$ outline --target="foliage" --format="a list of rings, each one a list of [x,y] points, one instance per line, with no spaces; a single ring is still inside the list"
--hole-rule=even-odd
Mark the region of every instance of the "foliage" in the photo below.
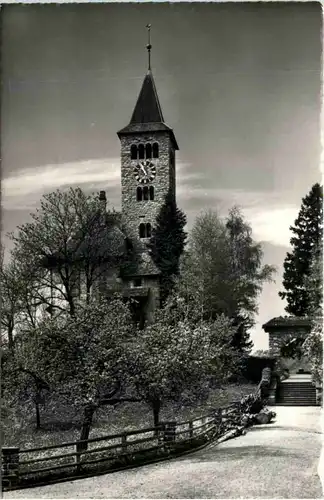
[[[164,304],[173,287],[175,277],[179,275],[179,264],[180,258],[184,250],[187,236],[184,230],[186,223],[186,217],[183,211],[178,208],[173,194],[170,191],[166,196],[164,203],[161,208],[156,220],[156,225],[152,232],[152,236],[149,243],[149,247],[152,258],[158,268],[161,272],[161,302]]]
[[[319,251],[315,252],[311,263],[310,275],[306,279],[306,285],[310,302],[309,312],[311,319],[311,330],[302,347],[303,354],[309,359],[311,366],[311,370],[314,382],[323,384],[323,300],[323,250],[321,247]]]
[[[242,353],[251,350],[252,344],[249,340],[248,330],[254,325],[254,317],[257,311],[259,294],[265,281],[271,280],[274,270],[272,266],[262,265],[262,252],[261,245],[253,241],[250,227],[236,207],[230,211],[226,221],[222,220],[217,213],[211,211],[204,213],[197,217],[190,236],[188,250],[182,260],[181,277],[177,285],[178,293],[190,304],[197,304],[199,307],[190,308],[196,316],[193,320],[201,318],[206,320],[213,319],[221,313],[232,319],[235,330],[232,342],[234,347]]]
[[[78,315],[71,316],[67,314],[50,318],[44,317],[35,328],[29,330],[27,335],[22,336],[16,348],[15,361],[18,369],[44,381],[50,390],[62,399],[67,401],[74,408],[84,411],[87,418],[91,415],[90,426],[94,411],[103,403],[107,404],[119,402],[126,379],[125,371],[126,363],[125,359],[126,345],[132,337],[132,325],[128,308],[121,299],[115,297],[110,300],[93,301],[80,310]],[[115,400],[111,401],[114,396]]]
[[[2,340],[4,334],[6,334],[8,345],[10,350],[13,350],[14,342],[14,330],[16,325],[19,321],[22,307],[21,300],[21,291],[22,285],[19,274],[16,267],[12,264],[5,265],[4,263],[3,252],[1,256],[0,269],[1,302],[1,318],[0,316],[2,331]]]
[[[164,309],[160,310],[154,323],[147,326],[136,339],[136,349],[132,348],[131,361],[133,382],[139,395],[150,405],[153,411],[154,425],[158,424],[160,408],[168,401],[191,400],[203,400],[208,396],[211,378],[216,377],[220,380],[224,380],[231,369],[235,354],[229,343],[233,334],[231,322],[222,316],[209,323],[204,321],[193,325],[183,310],[179,313],[182,306],[181,301],[177,309],[168,303]]]
[[[20,263],[21,272],[28,270],[33,288],[33,295],[38,305],[44,304],[49,312],[69,310],[70,314],[74,314],[80,294],[84,293],[87,302],[89,302],[94,284],[99,282],[100,278],[105,276],[107,269],[116,267],[129,257],[125,244],[125,236],[121,230],[119,220],[115,212],[105,212],[97,195],[86,196],[80,188],[74,189],[70,188],[67,192],[58,190],[52,193],[44,195],[36,212],[32,214],[32,222],[20,226],[16,235],[10,235],[15,245],[12,254],[15,260]]]
[[[294,235],[290,241],[292,247],[292,251],[287,253],[284,263],[283,286],[285,290],[279,292],[279,296],[287,301],[286,311],[290,314],[297,316],[308,316],[314,307],[314,299],[316,303],[315,306],[319,306],[321,299],[320,295],[310,296],[310,292],[305,280],[311,275],[311,265],[314,258],[314,253],[319,256],[322,243],[323,229],[323,193],[322,186],[318,184],[314,184],[308,195],[303,198],[301,208],[298,216],[294,224],[290,229]],[[318,290],[322,285],[321,276],[313,276],[316,283],[315,288]]]
[[[322,319],[313,322],[312,328],[310,333],[306,339],[303,345],[303,353],[310,361],[312,377],[314,382],[323,385],[323,323]]]
[[[248,356],[244,358],[243,365],[242,374],[246,380],[256,383],[260,382],[262,375],[263,370],[268,367],[273,369],[275,365],[275,358],[269,357],[271,356],[265,357],[260,357],[255,355]]]
[[[312,375],[315,382],[322,382],[323,378],[323,313],[322,309],[323,291],[323,264],[322,249],[314,248],[310,265],[310,270],[309,274],[305,276],[304,281],[305,289],[308,299],[308,315],[311,322],[311,328],[306,338],[302,336],[293,336],[281,347],[281,354],[285,357],[300,359],[304,356],[310,361]]]

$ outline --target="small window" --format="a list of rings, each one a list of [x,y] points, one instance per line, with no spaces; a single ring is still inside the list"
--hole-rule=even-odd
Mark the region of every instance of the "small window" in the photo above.
[[[138,147],[138,155],[139,159],[144,159],[145,157],[145,149],[143,144],[140,144]]]
[[[147,224],[141,223],[139,227],[139,234],[140,238],[150,238],[152,233],[152,228],[150,223],[145,223]]]
[[[143,197],[143,192],[141,187],[137,187],[136,193],[137,201],[142,201]]]
[[[147,159],[151,159],[152,157],[152,147],[150,143],[147,143],[146,146],[146,157]]]
[[[140,238],[145,238],[146,236],[146,225],[143,223],[141,223],[139,227],[139,234]]]
[[[143,199],[144,201],[148,201],[149,199],[149,190],[148,186],[144,186],[143,191]]]
[[[131,159],[135,159],[136,161],[137,157],[137,146],[133,144],[131,147]]]
[[[158,143],[153,143],[153,158],[159,158],[159,147]]]
[[[134,283],[134,287],[141,287],[142,285],[142,278],[135,278],[133,282]]]
[[[154,199],[154,187],[152,186],[150,186],[149,191],[149,198],[152,202]]]

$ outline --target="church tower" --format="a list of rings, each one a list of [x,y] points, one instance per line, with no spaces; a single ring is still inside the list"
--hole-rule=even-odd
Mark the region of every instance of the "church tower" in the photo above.
[[[175,152],[179,149],[172,129],[165,123],[151,69],[151,62],[150,25],[148,25],[148,70],[145,77],[134,109],[129,124],[118,132],[121,145],[121,196],[122,216],[132,234],[140,240],[145,248],[156,222],[156,218],[169,190],[175,198],[176,194],[175,169]]]

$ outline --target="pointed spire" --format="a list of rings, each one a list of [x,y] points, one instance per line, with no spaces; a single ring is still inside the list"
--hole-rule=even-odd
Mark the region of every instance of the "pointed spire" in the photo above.
[[[146,46],[148,53],[148,70],[143,82],[131,119],[128,125],[117,132],[118,135],[121,139],[121,135],[137,133],[148,132],[168,131],[176,150],[179,149],[172,129],[164,123],[164,119],[157,93],[151,69],[151,47],[152,49],[150,33],[151,29],[151,24],[147,24],[148,42]]]
[[[147,24],[146,27],[148,31],[148,43],[146,47],[147,47],[148,53],[148,71],[152,70],[151,69],[151,48],[152,48],[150,35],[151,25],[152,24]]]
[[[153,76],[150,70],[149,70],[144,79],[142,87],[136,104],[132,115],[130,123],[159,123],[164,122],[164,120],[156,89],[154,81]]]
[[[151,28],[151,24],[147,24],[146,27],[148,31],[148,43],[146,47],[148,51],[148,71],[146,75],[134,110],[132,116],[130,123],[159,123],[164,122],[164,120],[155,85],[151,69],[151,47],[152,49],[150,34]]]

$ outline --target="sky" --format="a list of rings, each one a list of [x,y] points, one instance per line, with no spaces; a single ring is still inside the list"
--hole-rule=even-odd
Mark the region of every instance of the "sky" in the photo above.
[[[256,327],[251,335],[255,349],[268,349],[268,338],[261,325],[275,316],[284,314],[285,304],[278,296],[282,280],[282,268],[291,235],[289,229],[298,214],[302,198],[320,179],[321,3],[191,3],[6,5],[2,7],[2,99],[1,114],[2,186],[2,236],[4,244],[8,246],[7,232],[29,220],[29,213],[35,210],[42,195],[53,190],[79,186],[87,192],[106,190],[109,206],[120,210],[120,145],[116,132],[128,124],[147,68],[147,36],[145,25],[151,22],[152,69],[165,121],[174,131],[180,150],[177,155],[177,203],[187,213],[189,231],[195,218],[204,209],[214,209],[224,216],[232,205],[239,205],[252,227],[254,239],[262,243],[265,263],[278,266],[275,282],[264,285],[260,300]]]

